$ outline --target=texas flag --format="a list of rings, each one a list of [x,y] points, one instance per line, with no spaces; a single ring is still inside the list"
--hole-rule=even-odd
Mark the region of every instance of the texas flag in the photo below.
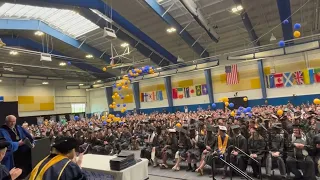
[[[274,77],[275,86],[278,88],[284,87],[283,77],[283,73],[276,73],[275,72]]]

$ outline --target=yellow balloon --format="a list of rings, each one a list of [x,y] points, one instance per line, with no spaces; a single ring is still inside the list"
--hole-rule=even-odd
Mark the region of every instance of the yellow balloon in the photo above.
[[[104,68],[102,69],[104,72],[108,70],[107,69],[106,67],[102,67]]]
[[[244,97],[243,100],[244,101],[246,102],[248,99],[247,97]]]
[[[126,108],[124,106],[123,110],[126,111]]]
[[[176,126],[177,127],[181,127],[182,126],[181,123],[177,123]]]
[[[115,99],[115,95],[114,96],[113,94],[112,99]]]
[[[111,104],[116,105],[116,102],[114,102]]]
[[[229,102],[225,102],[225,105],[226,107],[229,106]]]
[[[111,119],[107,119],[107,122],[110,123],[111,123],[112,120]]]
[[[320,103],[320,99],[316,98],[316,100],[315,98],[313,102],[315,103],[313,104],[319,105]]]
[[[129,97],[131,95],[127,94],[126,97]]]
[[[110,114],[109,113],[108,118],[111,118],[112,116],[112,114]]]
[[[127,88],[125,87],[127,86],[122,86],[123,89]]]
[[[120,83],[117,83],[116,86],[119,87],[121,86]]]
[[[229,102],[229,101],[228,97],[223,97],[222,101],[223,99],[223,102]]]
[[[299,38],[301,35],[300,31],[294,31],[294,34],[293,34],[295,38]]]
[[[124,113],[126,111],[122,109],[121,112],[122,113]]]
[[[235,112],[233,110],[230,114],[231,116],[235,116]]]
[[[105,118],[105,116],[100,117],[102,118],[103,121]]]
[[[279,109],[277,112],[277,115],[282,116],[283,114],[283,110]]]
[[[113,107],[112,103],[110,106],[109,104],[109,108],[113,108]]]

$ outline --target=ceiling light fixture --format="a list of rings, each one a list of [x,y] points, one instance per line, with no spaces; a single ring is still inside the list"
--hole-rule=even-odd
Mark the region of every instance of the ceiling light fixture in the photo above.
[[[2,82],[1,78],[0,81],[1,82]]]
[[[101,81],[102,80],[97,80],[97,83],[100,83]]]
[[[127,43],[123,43],[122,42],[121,47],[128,47],[130,45]]]
[[[66,66],[66,63],[65,62],[61,62],[60,61],[59,66]]]
[[[157,0],[158,3],[160,3],[164,0]]]
[[[19,53],[16,51],[10,51],[9,54],[12,55],[17,55]]]
[[[86,58],[90,59],[93,58],[93,55],[89,54],[85,56],[87,57]]]
[[[79,84],[79,86],[83,86],[85,84]]]
[[[232,8],[231,11],[234,13],[236,13],[243,10],[243,9],[242,5],[238,5],[238,6]]]
[[[169,29],[168,27],[167,32],[170,33],[176,32],[176,29],[172,27],[170,28]]]
[[[43,85],[48,85],[50,83],[46,82],[42,82]]]
[[[40,31],[36,31],[34,34],[37,36],[43,36],[44,34],[44,33]]]

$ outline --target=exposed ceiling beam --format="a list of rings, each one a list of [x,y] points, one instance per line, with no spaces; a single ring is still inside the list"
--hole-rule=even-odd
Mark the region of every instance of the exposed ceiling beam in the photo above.
[[[0,37],[4,43],[6,43],[7,46],[17,47],[21,47],[30,50],[40,52],[42,52],[43,46],[42,44],[36,42],[26,38],[20,37],[4,36],[0,36]],[[109,73],[105,72],[104,72],[98,68],[95,67],[82,61],[81,61],[77,60],[79,61],[73,62],[71,61],[73,66],[74,66],[80,69],[89,73],[98,78],[107,78],[115,76]],[[53,50],[52,53],[53,54],[61,56],[66,56],[61,53],[55,50]],[[65,61],[64,59],[61,60]]]
[[[240,15],[244,25],[249,35],[250,39],[255,46],[260,46],[260,43],[257,35],[256,34],[256,33],[252,25],[251,20],[250,20],[248,15],[245,9],[242,4],[241,0],[233,0],[236,5],[236,6],[240,6],[244,8],[243,9],[241,13],[240,11]]]
[[[167,11],[169,10],[165,10],[162,6],[160,6],[156,0],[145,0],[145,1],[154,12],[158,14],[160,18],[168,24],[176,29],[176,31],[180,36],[189,46],[191,48],[201,57],[203,58],[205,57],[209,57],[209,53],[201,46],[199,42],[198,42],[187,32],[186,27],[188,26],[182,27]]]
[[[290,0],[277,0],[278,11],[280,16],[280,22],[281,20],[282,26],[283,37],[285,41],[293,39],[293,30],[292,26],[291,9]],[[288,20],[288,22],[287,24],[283,23],[285,20]]]
[[[95,9],[99,11],[103,14],[107,16],[124,29],[149,47],[151,48],[166,59],[173,63],[177,63],[177,57],[176,57],[156,42],[138,28],[122,16],[116,11],[111,7],[101,0],[34,0],[35,2],[42,3],[49,3],[59,5],[63,5],[80,7],[90,9]],[[121,36],[126,34],[126,33],[122,31],[118,31],[117,36],[121,39]],[[14,1],[18,3],[28,4],[32,3],[30,1],[26,2],[24,2],[21,0],[16,0]],[[104,21],[104,24],[106,24],[106,21]],[[105,12],[109,12],[110,13],[105,13]],[[119,37],[118,34],[119,34],[121,35]],[[138,49],[140,48],[134,47]],[[112,18],[111,16],[112,13]]]

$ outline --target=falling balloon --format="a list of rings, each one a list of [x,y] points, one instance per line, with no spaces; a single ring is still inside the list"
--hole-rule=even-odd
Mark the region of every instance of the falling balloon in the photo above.
[[[297,23],[294,25],[294,29],[297,30],[301,28],[301,24]]]
[[[284,47],[285,45],[285,43],[282,39],[281,42],[280,40],[278,44],[279,46],[280,47]]]

